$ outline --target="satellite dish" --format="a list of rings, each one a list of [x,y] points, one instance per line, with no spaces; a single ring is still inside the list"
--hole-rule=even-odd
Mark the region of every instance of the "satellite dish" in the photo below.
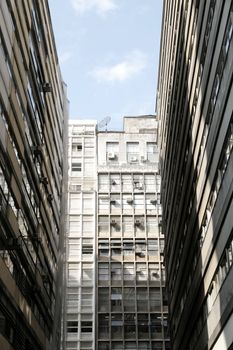
[[[107,126],[110,121],[111,121],[111,118],[112,117],[108,116],[106,117],[97,124],[99,130],[100,129],[104,127],[105,127],[105,131],[107,131]]]

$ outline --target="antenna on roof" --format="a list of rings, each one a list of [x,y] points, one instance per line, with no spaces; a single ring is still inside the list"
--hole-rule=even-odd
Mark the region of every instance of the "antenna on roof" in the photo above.
[[[108,116],[106,117],[97,124],[98,129],[103,129],[101,128],[105,127],[105,131],[107,132],[107,126],[111,120],[111,118],[112,117]]]

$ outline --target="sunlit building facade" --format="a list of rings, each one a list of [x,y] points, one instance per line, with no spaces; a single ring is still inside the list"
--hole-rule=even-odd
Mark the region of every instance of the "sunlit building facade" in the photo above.
[[[158,170],[158,155],[157,142],[158,124],[155,116],[144,116],[140,117],[125,117],[123,132],[98,132],[98,151],[97,232],[98,261],[96,281],[97,285],[97,345],[97,350],[123,350],[127,349],[136,350],[169,349],[166,300],[163,296],[165,281],[163,261],[164,238],[160,226],[162,218],[160,199],[160,176]]]
[[[69,168],[68,185],[68,210],[66,244],[66,285],[64,310],[64,348],[68,350],[91,350],[95,349],[95,279],[96,257],[95,247],[96,245],[96,180],[97,182],[96,169],[97,162],[96,153],[96,122],[82,120],[70,122],[69,126],[68,143],[68,164]]]
[[[158,124],[155,116],[144,116],[140,117],[124,117],[124,131],[97,131],[95,122],[81,121],[71,122],[69,130],[69,197],[67,247],[66,343],[66,350],[83,349],[115,350],[134,349],[169,349],[167,313],[167,303],[164,291],[165,277],[163,262],[164,237],[161,230],[160,179],[158,168],[158,151],[157,146]]]
[[[157,105],[157,110],[160,120],[160,148],[162,184],[161,191],[163,210],[163,229],[165,236],[165,256],[167,275],[167,284],[170,313],[172,345],[174,350],[224,349],[233,349],[233,308],[232,285],[233,281],[232,258],[233,251],[232,180],[233,160],[232,156],[233,136],[232,119],[233,105],[232,100],[233,46],[232,42],[233,28],[233,1],[220,1],[216,0],[204,1],[168,1],[164,1]]]
[[[0,5],[0,154],[0,346],[1,350],[46,350],[59,348],[60,339],[62,300],[62,254],[64,227],[65,185],[64,181],[65,151],[67,108],[66,90],[60,74],[47,1],[11,1],[1,0]]]

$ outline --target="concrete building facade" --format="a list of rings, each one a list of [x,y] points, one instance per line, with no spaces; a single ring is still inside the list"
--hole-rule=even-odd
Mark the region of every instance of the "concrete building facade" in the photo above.
[[[69,125],[68,160],[69,170],[68,193],[68,210],[66,244],[66,272],[67,270],[64,322],[64,348],[68,350],[90,350],[95,349],[95,269],[96,253],[95,249],[96,243],[96,174],[97,167],[96,148],[96,122],[88,121],[72,121]]]
[[[60,337],[62,268],[62,258],[64,210],[64,181],[65,147],[64,143],[67,112],[66,90],[61,78],[51,24],[47,1],[12,1],[2,0],[0,4],[0,160],[0,349],[5,350],[42,350],[59,348]]]
[[[170,313],[172,344],[174,350],[225,349],[233,349],[233,308],[232,285],[233,281],[232,258],[233,223],[232,218],[232,115],[233,108],[232,99],[233,46],[232,42],[233,26],[233,1],[212,0],[208,1],[168,1],[164,2],[159,78],[157,102],[157,110],[160,120],[160,145],[162,187],[161,194],[163,209],[163,228],[165,235],[165,257],[167,273],[167,283]]]
[[[158,171],[157,129],[158,125],[156,116],[143,116],[141,117],[124,117],[124,130],[119,132],[107,131],[95,133],[96,125],[87,121],[71,122],[70,127],[69,155],[70,159],[69,196],[73,195],[74,184],[77,192],[70,200],[69,217],[70,226],[68,230],[67,243],[70,248],[72,234],[78,235],[79,242],[73,258],[76,264],[75,276],[71,277],[72,271],[67,268],[68,288],[76,283],[75,296],[79,295],[80,308],[76,311],[75,324],[69,323],[73,317],[67,314],[66,327],[67,340],[66,350],[81,349],[117,350],[130,349],[169,349],[167,313],[167,303],[164,291],[165,279],[163,260],[164,237],[161,231],[160,178]],[[88,243],[81,238],[86,236],[85,227],[72,225],[73,208],[81,218],[81,215],[89,217]],[[89,311],[82,309],[83,304],[82,288],[89,289]],[[88,264],[89,269],[88,278],[82,281],[81,262]],[[73,153],[76,148],[76,141],[83,145],[78,154]],[[72,134],[73,129],[79,130],[77,136]],[[69,325],[76,327],[69,333]],[[68,247],[68,265],[71,258]],[[86,174],[85,163],[90,172]],[[72,174],[74,167],[78,173]],[[86,244],[93,244],[93,248],[89,247]],[[93,150],[87,148],[90,143]],[[69,295],[65,297],[69,304]],[[84,315],[90,315],[87,320]],[[89,334],[89,340],[84,338]],[[77,289],[81,290],[77,295]]]

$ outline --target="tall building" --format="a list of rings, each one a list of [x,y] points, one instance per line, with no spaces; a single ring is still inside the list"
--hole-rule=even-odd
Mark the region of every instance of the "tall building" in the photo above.
[[[95,249],[96,243],[96,167],[97,163],[96,152],[96,121],[79,121],[73,121],[69,123],[68,140],[68,159],[69,169],[68,192],[68,223],[66,239],[66,287],[64,319],[64,349],[71,350],[89,349],[95,350],[95,285],[96,253]]]
[[[130,349],[169,349],[169,342],[167,320],[167,302],[164,292],[165,278],[163,260],[164,237],[161,231],[160,178],[158,173],[157,120],[155,116],[144,116],[140,117],[124,117],[124,131],[96,131],[96,124],[91,121],[70,122],[69,137],[69,211],[67,243],[67,251],[66,338],[65,350],[79,349],[117,350]]]
[[[161,160],[161,171],[162,181],[161,194],[163,209],[163,230],[165,234],[165,257],[167,273],[167,281],[173,350],[223,349],[233,349],[233,297],[232,293],[233,273],[232,265],[233,261],[232,171],[233,167],[232,148],[233,142],[232,113],[233,107],[232,98],[233,46],[232,42],[233,26],[233,2],[216,0],[204,1],[173,1],[165,0],[164,4],[158,91],[157,102],[157,109],[160,120]]]
[[[64,210],[65,203],[63,182],[65,158],[64,143],[67,109],[66,90],[61,78],[55,46],[47,1],[15,1],[1,0],[0,5],[0,162],[0,346],[1,350],[53,350],[59,348],[61,311],[62,261]]]

